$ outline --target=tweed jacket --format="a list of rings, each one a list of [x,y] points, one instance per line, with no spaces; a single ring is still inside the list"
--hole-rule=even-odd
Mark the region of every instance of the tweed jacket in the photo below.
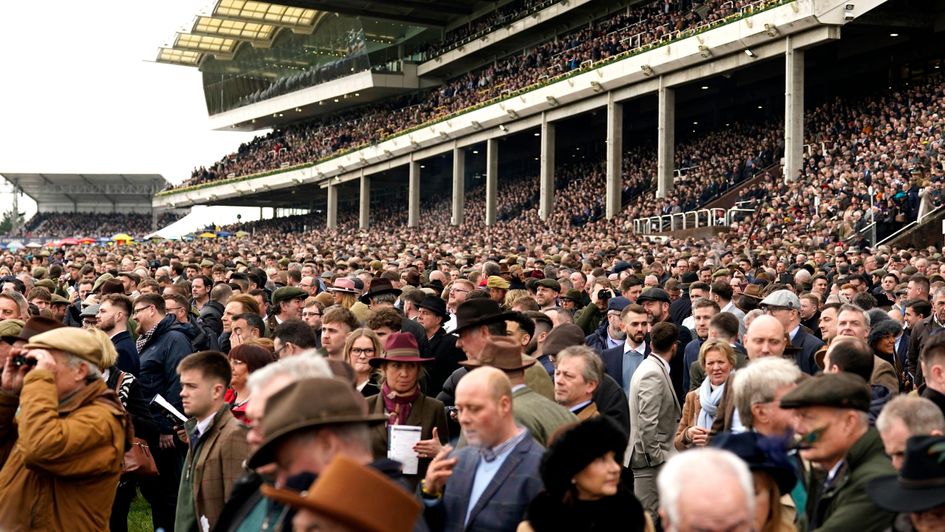
[[[699,396],[699,389],[687,393],[684,405],[682,411],[682,416],[677,428],[674,440],[674,444],[676,449],[681,451],[686,449],[692,445],[685,442],[685,431],[691,426],[695,425],[701,408],[701,404]]]
[[[512,532],[524,518],[528,504],[544,488],[538,471],[544,449],[527,434],[511,451],[470,512],[468,523],[465,523],[477,467],[480,457],[478,448],[466,447],[453,451],[450,456],[457,459],[452,474],[446,483],[442,500],[426,509],[427,522],[431,530],[441,530],[445,532],[481,531],[486,532]]]
[[[545,448],[548,440],[560,426],[579,422],[577,417],[567,409],[524,386],[515,390],[513,394],[513,414],[517,422],[529,430],[532,437]]]
[[[188,450],[185,460],[181,483],[180,496],[184,496],[188,490],[192,494],[198,530],[203,530],[199,526],[200,517],[205,515],[212,528],[216,525],[226,501],[230,496],[236,483],[244,475],[243,462],[249,455],[249,449],[246,439],[246,427],[233,416],[228,405],[224,405],[217,413],[206,434],[202,436],[196,457],[193,456],[193,450]],[[192,418],[186,425],[188,434],[192,434],[196,424]],[[188,468],[192,471],[188,482]]]
[[[449,432],[444,404],[440,401],[422,394],[414,403],[409,416],[403,425],[421,426],[421,440],[432,438],[432,430],[436,427],[441,444],[446,444],[449,440]],[[388,432],[386,423],[379,423],[371,429],[372,450],[375,459],[386,459],[388,447]],[[367,398],[369,413],[374,414],[384,414],[384,401],[379,393]],[[409,480],[412,487],[417,483],[419,478],[423,478],[432,459],[422,458],[419,463],[418,475],[405,475],[405,480]]]
[[[630,436],[624,460],[624,466],[635,468],[655,467],[661,465],[675,452],[673,441],[681,414],[680,407],[670,377],[654,354],[646,358],[635,372],[631,381],[629,399],[630,421]]]
[[[576,413],[577,418],[580,423],[588,419],[599,416],[601,415],[597,407],[596,403],[592,402],[586,406],[582,409]]]

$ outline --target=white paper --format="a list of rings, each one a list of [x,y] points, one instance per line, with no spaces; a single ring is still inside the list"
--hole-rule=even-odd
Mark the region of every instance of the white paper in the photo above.
[[[413,448],[415,444],[421,440],[421,427],[417,426],[403,425],[393,425],[388,428],[388,458],[400,462],[403,466],[402,472],[406,475],[414,475],[418,473],[419,457]]]
[[[205,514],[200,517],[200,522],[201,530],[204,532],[210,532],[210,524],[208,519]]]
[[[164,398],[160,394],[156,394],[154,398],[152,399],[152,403],[155,403],[166,411],[170,413],[182,423],[186,422],[188,418],[178,410]]]

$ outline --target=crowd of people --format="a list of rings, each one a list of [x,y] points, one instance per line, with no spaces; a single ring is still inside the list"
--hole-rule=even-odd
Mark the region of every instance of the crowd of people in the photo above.
[[[739,8],[752,3],[747,0],[708,0],[701,2],[686,0],[670,0],[633,8],[607,17],[519,53],[503,58],[484,68],[466,73],[428,92],[391,99],[309,122],[275,130],[240,146],[236,152],[229,154],[209,167],[196,168],[189,179],[173,188],[187,187],[319,161],[331,156],[378,142],[392,135],[476,106],[500,96],[584,67],[586,62],[596,62],[655,45],[698,26],[716,23],[739,13]]]
[[[511,248],[498,242],[419,244],[361,240],[349,255],[346,240],[317,243],[272,226],[249,238],[194,243],[152,242],[124,250],[87,245],[44,251],[5,251],[0,256],[0,529],[127,530],[129,508],[139,492],[150,506],[154,530],[449,530],[731,530],[942,530],[945,505],[945,334],[945,259],[937,246],[913,249],[792,244],[777,239],[728,249],[713,241],[679,240],[658,244],[630,235],[625,247],[589,252],[535,241],[531,247]],[[354,492],[371,497],[371,512],[347,495]]]
[[[161,214],[155,222],[150,213],[114,213],[92,212],[38,212],[25,223],[17,234],[7,235],[24,238],[109,237],[119,233],[125,233],[135,237],[143,237],[157,229],[177,221],[182,216],[175,211],[168,211]]]

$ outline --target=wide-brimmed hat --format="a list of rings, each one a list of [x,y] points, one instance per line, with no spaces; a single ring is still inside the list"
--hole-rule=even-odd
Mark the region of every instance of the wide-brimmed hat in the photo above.
[[[354,282],[351,278],[345,277],[338,277],[331,286],[325,289],[330,292],[342,292],[346,293],[357,294],[358,291]]]
[[[774,480],[782,494],[790,493],[796,485],[798,480],[794,469],[788,459],[785,448],[785,442],[772,438],[768,438],[753,432],[736,433],[724,432],[712,438],[710,445],[733,453],[744,461],[752,471],[760,471],[769,474]]]
[[[459,305],[456,312],[457,325],[453,332],[458,335],[463,330],[472,327],[476,327],[510,319],[516,313],[512,312],[503,312],[497,303],[491,299],[483,298],[475,298],[473,299],[468,299]]]
[[[449,314],[446,308],[446,302],[440,297],[427,295],[416,307],[428,310],[441,317],[445,320],[449,319]]]
[[[523,357],[520,344],[508,337],[496,337],[486,341],[477,361],[470,360],[460,361],[459,364],[470,369],[482,366],[491,366],[504,371],[514,371],[523,370],[535,364],[536,360],[529,357]]]
[[[21,322],[21,329],[16,335],[6,335],[2,336],[2,340],[12,344],[17,341],[28,341],[34,336],[55,329],[65,327],[64,324],[54,319],[40,316],[29,318],[25,323]]]
[[[762,301],[763,287],[760,285],[755,283],[751,283],[745,287],[742,293],[743,296]]]
[[[420,356],[419,347],[416,339],[411,333],[396,332],[387,336],[385,343],[385,352],[383,357],[377,357],[369,360],[369,364],[373,367],[377,368],[388,362],[410,362],[421,363],[433,361],[435,358],[424,358]]]
[[[391,280],[384,278],[376,278],[372,280],[367,292],[359,298],[361,302],[368,304],[371,298],[383,294],[394,294],[398,296],[403,292],[400,289],[393,287]]]
[[[383,414],[369,414],[367,404],[362,395],[353,389],[350,383],[337,378],[310,378],[294,382],[274,394],[267,400],[261,427],[266,441],[248,458],[247,465],[254,468],[273,462],[275,450],[283,437],[302,429],[327,425],[358,423],[382,423],[387,421],[387,416]]]
[[[412,530],[423,506],[408,491],[370,466],[361,465],[342,455],[337,455],[306,492],[301,493],[285,489],[279,489],[266,484],[261,485],[261,491],[266,497],[293,508],[309,510],[338,522],[353,530],[369,532],[407,532]]]
[[[876,504],[882,508],[894,512],[905,513],[922,512],[945,505],[945,436],[913,436],[907,440],[903,466],[898,475],[889,475],[872,479],[867,485],[867,492]]]

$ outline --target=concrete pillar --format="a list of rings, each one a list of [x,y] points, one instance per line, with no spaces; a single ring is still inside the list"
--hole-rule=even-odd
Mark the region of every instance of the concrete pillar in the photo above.
[[[547,115],[542,113],[540,148],[540,197],[539,216],[543,221],[548,219],[553,211],[554,201],[555,157],[555,125],[547,121]]]
[[[359,213],[359,229],[368,229],[370,224],[370,177],[365,175],[362,170],[360,181],[360,190]]]
[[[658,92],[659,97],[658,106],[658,153],[657,176],[657,198],[665,198],[673,189],[674,157],[675,103],[675,90],[664,85],[664,78],[661,76]]]
[[[796,179],[802,164],[804,140],[803,136],[804,100],[804,50],[795,49],[792,37],[788,35],[785,39],[785,103],[784,170],[783,174],[785,181],[792,181]]]
[[[329,185],[327,188],[327,207],[326,209],[327,229],[333,229],[337,228],[338,191],[337,185]]]
[[[606,154],[607,158],[606,177],[606,218],[611,219],[621,211],[622,174],[623,117],[623,104],[613,101],[613,92],[609,92],[608,96],[607,113],[607,139]]]
[[[457,226],[462,225],[464,221],[465,183],[465,151],[458,147],[454,147],[453,152],[453,185],[452,208],[452,225]]]
[[[498,143],[497,139],[487,139],[486,158],[486,204],[485,225],[492,225],[496,222],[497,214],[497,182],[498,160]]]
[[[420,163],[416,161],[411,161],[408,165],[409,170],[408,197],[408,227],[416,227],[419,225],[420,197]]]

